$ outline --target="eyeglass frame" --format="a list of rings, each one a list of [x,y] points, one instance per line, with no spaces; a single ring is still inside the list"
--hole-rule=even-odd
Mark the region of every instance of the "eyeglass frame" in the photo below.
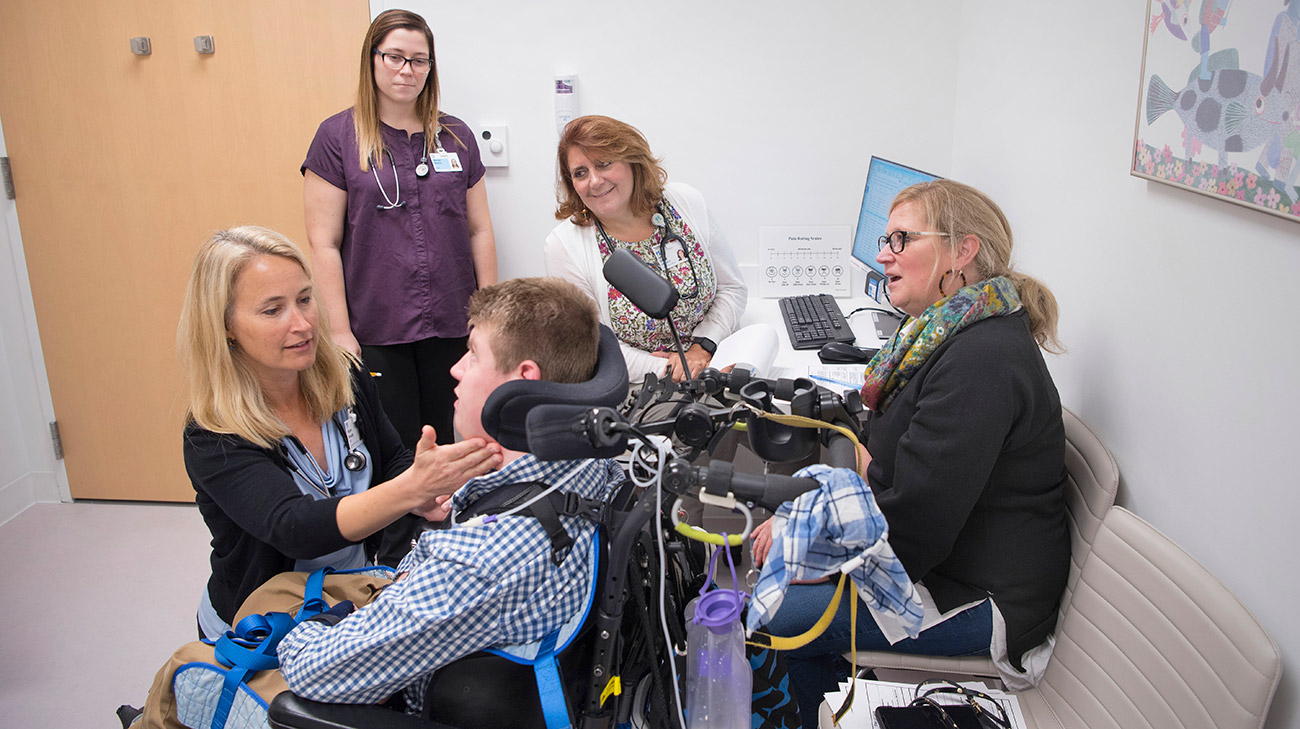
[[[964,686],[948,680],[931,678],[918,683],[914,690],[915,697],[910,705],[938,707],[943,715],[943,720],[953,729],[958,729],[955,721],[946,712],[942,711],[944,705],[929,697],[936,694],[955,694],[963,697],[983,724],[985,719],[999,729],[1012,729],[1011,721],[1004,708],[992,697],[981,691]],[[986,701],[998,711],[996,715],[979,703],[976,699]],[[928,684],[936,684],[933,688],[921,691]]]
[[[899,230],[879,237],[878,242],[878,252],[884,250],[887,245],[894,255],[899,255],[904,251],[907,244],[913,238],[917,238],[930,235],[944,237],[950,237],[951,234],[941,232],[927,231],[903,231]],[[893,241],[894,237],[901,234],[902,238],[896,248]]]
[[[435,62],[432,57],[426,58],[409,58],[396,53],[384,52],[377,48],[372,48],[372,53],[381,57],[381,62],[389,71],[399,72],[409,64],[415,73],[428,73],[432,71]],[[402,59],[402,63],[396,68],[389,66],[390,58]],[[427,68],[420,69],[417,63],[427,64]]]

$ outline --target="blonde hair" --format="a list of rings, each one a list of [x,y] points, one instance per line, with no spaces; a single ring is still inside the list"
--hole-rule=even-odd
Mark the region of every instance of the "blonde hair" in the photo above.
[[[423,88],[415,100],[415,111],[424,128],[426,153],[433,150],[439,123],[443,116],[439,109],[440,92],[432,31],[421,15],[405,10],[392,9],[379,14],[372,22],[363,40],[360,62],[360,75],[353,115],[354,128],[357,141],[360,170],[369,171],[372,161],[382,170],[385,149],[380,126],[374,67],[375,52],[390,32],[397,29],[407,29],[422,33],[427,41],[431,65]],[[467,147],[449,126],[448,131],[461,148]]]
[[[259,226],[242,226],[217,232],[200,247],[189,278],[177,332],[177,350],[188,379],[190,395],[187,419],[210,431],[236,435],[266,449],[291,432],[268,405],[255,374],[227,337],[239,277],[251,261],[261,256],[275,256],[295,261],[311,279],[311,270],[301,250],[281,234]],[[299,386],[313,420],[324,423],[332,414],[353,403],[348,354],[332,341],[324,307],[318,307],[317,351],[314,363],[299,374]]]
[[[599,318],[594,301],[574,284],[558,278],[535,277],[511,279],[476,291],[470,298],[468,316],[471,326],[486,325],[490,330],[489,344],[499,372],[508,372],[524,360],[536,361],[544,380],[565,383],[584,382],[592,377],[596,366],[599,340]]]
[[[559,176],[557,191],[558,207],[555,215],[558,220],[568,219],[580,226],[590,225],[592,216],[574,188],[568,161],[569,151],[577,146],[592,160],[613,162],[622,161],[629,163],[633,173],[633,188],[630,201],[633,213],[639,216],[651,214],[662,196],[668,173],[660,166],[661,160],[654,157],[644,136],[633,126],[606,116],[590,115],[574,119],[566,125],[557,149]]]
[[[973,235],[981,241],[974,263],[979,281],[1003,275],[1011,280],[1029,317],[1031,331],[1039,346],[1052,353],[1062,354],[1066,349],[1057,337],[1058,307],[1055,297],[1045,284],[1030,276],[1015,270],[1012,265],[1013,238],[1009,222],[997,204],[980,190],[958,182],[945,179],[916,184],[903,190],[892,201],[890,211],[905,203],[916,202],[922,207],[930,230],[948,235],[935,245],[946,245],[955,256],[961,241],[966,235]]]

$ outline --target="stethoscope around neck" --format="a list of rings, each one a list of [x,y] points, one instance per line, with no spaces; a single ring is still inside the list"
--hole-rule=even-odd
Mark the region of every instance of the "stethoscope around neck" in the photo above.
[[[657,205],[655,213],[651,217],[651,224],[657,231],[661,231],[658,243],[659,258],[663,268],[665,279],[668,279],[670,269],[666,254],[666,246],[671,242],[676,241],[689,267],[693,284],[693,289],[690,294],[679,292],[679,296],[684,299],[695,299],[699,294],[699,283],[697,273],[688,247],[684,239],[669,226],[661,206]],[[612,250],[617,247],[616,241],[610,237],[597,217],[592,215],[595,224],[606,245]]]
[[[350,407],[346,409],[346,417],[341,420],[337,417],[330,418],[345,440],[347,453],[343,460],[344,469],[353,472],[361,472],[367,466],[367,455],[359,449],[363,443],[356,425],[356,414],[354,409]],[[300,452],[309,458],[315,467],[317,481],[313,480],[310,475],[302,471],[291,458],[286,457],[290,469],[301,476],[319,492],[328,498],[331,494],[326,484],[325,475],[298,438],[290,434],[289,439],[298,447]],[[281,444],[282,449],[287,447]]]
[[[381,204],[376,204],[377,210],[389,210],[404,207],[406,202],[401,200],[400,181],[394,156],[389,148],[385,147],[384,152],[390,161],[395,184],[395,194],[393,198],[389,197],[381,181],[375,164],[371,164],[371,170],[380,191],[387,205]],[[422,179],[428,176],[430,171],[428,147],[427,141],[423,146],[421,159],[415,168],[416,177]],[[437,126],[434,133],[434,143],[439,154],[444,152],[439,136],[441,127]]]

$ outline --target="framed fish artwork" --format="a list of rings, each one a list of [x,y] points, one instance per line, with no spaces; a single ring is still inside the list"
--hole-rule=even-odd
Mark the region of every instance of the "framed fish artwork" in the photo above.
[[[1225,200],[1300,222],[1300,69],[1300,0],[1148,0],[1147,18],[1131,174]]]

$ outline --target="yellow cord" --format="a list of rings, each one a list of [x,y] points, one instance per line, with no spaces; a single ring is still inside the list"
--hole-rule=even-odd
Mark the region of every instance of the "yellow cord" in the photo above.
[[[824,632],[834,618],[843,595],[846,583],[852,584],[847,573],[841,573],[836,590],[826,609],[814,625],[801,635],[789,637],[775,636],[760,632],[756,633],[768,639],[768,644],[746,640],[747,645],[776,650],[791,650],[805,646]],[[856,655],[857,594],[851,589],[850,594],[850,653]],[[851,707],[854,699],[854,686],[855,682],[851,682],[849,691],[844,702],[834,715],[836,726]]]
[[[674,526],[675,531],[686,538],[718,546],[726,545],[735,547],[743,544],[746,535],[727,535],[725,543],[722,535],[710,532],[693,525],[683,522],[677,522]]]

